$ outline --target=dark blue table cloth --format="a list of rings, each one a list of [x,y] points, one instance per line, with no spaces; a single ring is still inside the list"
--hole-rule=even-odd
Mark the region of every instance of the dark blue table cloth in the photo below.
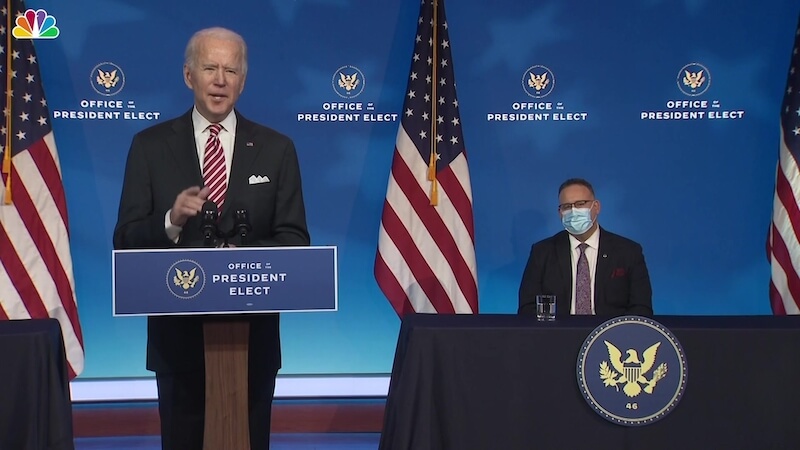
[[[403,321],[397,345],[380,446],[380,450],[602,449],[800,449],[800,317],[750,316],[746,317],[662,316],[653,317],[672,331],[685,349],[689,377],[682,400],[670,414],[654,424],[638,427],[622,427],[598,416],[582,397],[576,379],[576,364],[580,346],[591,331],[607,319],[596,317],[566,317],[550,323],[537,322],[535,318],[510,315],[408,315]]]
[[[68,379],[68,371],[59,323],[55,319],[34,320],[0,321],[0,450],[74,450],[71,402]]]

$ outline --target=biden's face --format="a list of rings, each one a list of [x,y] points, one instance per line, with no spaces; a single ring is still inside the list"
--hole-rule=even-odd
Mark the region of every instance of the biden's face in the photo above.
[[[220,122],[230,113],[244,88],[245,76],[243,68],[243,57],[240,46],[234,41],[207,37],[199,41],[194,61],[184,67],[184,76],[187,86],[194,91],[195,105],[199,113],[212,123]]]

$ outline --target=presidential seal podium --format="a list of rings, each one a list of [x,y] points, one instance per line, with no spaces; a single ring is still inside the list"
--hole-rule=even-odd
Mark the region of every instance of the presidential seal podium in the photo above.
[[[338,310],[337,249],[331,246],[316,247],[214,248],[151,250],[114,250],[112,263],[113,289],[113,313],[114,317],[177,315],[229,316],[231,320],[204,322],[204,343],[206,379],[204,449],[250,449],[248,414],[248,369],[249,323],[234,319],[239,314],[333,311]]]

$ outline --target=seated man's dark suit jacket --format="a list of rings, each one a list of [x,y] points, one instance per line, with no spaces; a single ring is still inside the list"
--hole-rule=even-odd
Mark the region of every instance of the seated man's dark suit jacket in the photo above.
[[[177,245],[168,238],[165,231],[165,213],[171,209],[178,194],[189,187],[204,185],[198,157],[190,111],[180,117],[151,127],[140,132],[133,139],[128,157],[119,210],[118,220],[113,239],[115,249],[191,247],[203,247],[204,236],[200,229],[201,219],[199,215],[188,220],[184,226]],[[237,112],[237,123],[232,163],[225,202],[220,213],[219,228],[224,231],[233,229],[233,210],[243,208],[247,209],[252,228],[246,246],[305,246],[311,244],[306,222],[299,167],[294,145],[288,137],[246,119]],[[165,373],[204,369],[203,322],[210,320],[229,320],[230,316],[219,318],[199,316],[169,316],[148,318],[147,370]],[[276,313],[235,316],[250,323],[250,345],[249,366],[252,373],[275,374],[280,367],[279,317]],[[252,175],[269,177],[269,183],[249,184]]]
[[[598,256],[594,282],[594,296],[595,314],[599,316],[642,315],[647,316],[652,315],[652,293],[650,281],[641,246],[633,241],[600,228]],[[519,290],[519,314],[535,314],[535,295],[543,294],[556,295],[557,309],[557,316],[570,315],[573,286],[569,236],[567,231],[562,231],[553,236],[533,244]]]

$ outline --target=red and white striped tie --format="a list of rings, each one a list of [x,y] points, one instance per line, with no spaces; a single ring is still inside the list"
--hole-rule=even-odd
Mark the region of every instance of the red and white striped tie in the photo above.
[[[211,190],[208,199],[216,203],[218,210],[221,213],[223,206],[227,187],[226,176],[226,167],[224,155],[221,143],[218,136],[222,126],[219,124],[211,124],[208,128],[210,134],[205,147],[204,166],[203,164],[204,184]]]

